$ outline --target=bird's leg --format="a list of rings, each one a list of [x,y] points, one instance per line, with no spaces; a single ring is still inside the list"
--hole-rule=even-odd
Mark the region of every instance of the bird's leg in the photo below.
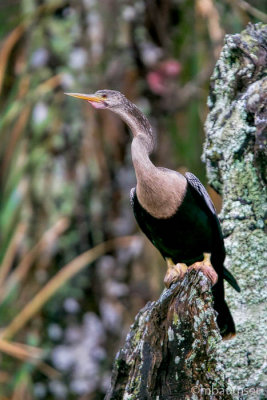
[[[215,285],[218,279],[218,276],[212,265],[210,261],[210,253],[203,253],[204,257],[203,261],[197,262],[191,265],[188,269],[188,271],[191,271],[193,269],[197,270],[201,270],[204,274],[206,276],[211,280],[212,286]]]
[[[166,259],[167,263],[167,271],[164,279],[164,283],[167,288],[168,288],[172,285],[171,284],[179,280],[180,279],[182,279],[187,271],[187,265],[182,263],[174,264],[171,258],[168,258]]]

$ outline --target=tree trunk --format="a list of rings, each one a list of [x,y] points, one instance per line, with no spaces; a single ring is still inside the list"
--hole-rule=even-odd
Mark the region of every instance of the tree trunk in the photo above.
[[[266,398],[266,380],[264,388],[264,360],[267,346],[266,323],[267,315],[266,308],[266,261],[267,239],[264,231],[267,206],[266,197],[267,106],[267,26],[262,24],[250,25],[239,35],[228,35],[211,79],[211,88],[209,100],[210,111],[206,124],[206,140],[203,157],[207,167],[207,172],[210,184],[223,198],[223,206],[220,216],[224,233],[227,256],[225,264],[238,280],[241,287],[241,294],[235,293],[231,288],[227,287],[227,301],[232,311],[237,327],[237,335],[235,339],[221,344],[223,351],[226,355],[225,359],[227,374],[231,379],[235,392],[240,388],[240,397],[244,389],[244,398],[253,399]]]
[[[264,233],[264,209],[266,210],[266,194],[264,186],[266,160],[265,156],[267,115],[266,100],[267,81],[266,74],[267,36],[266,25],[250,25],[239,35],[228,35],[223,50],[214,70],[209,101],[210,111],[206,124],[207,136],[203,158],[206,163],[210,185],[223,196],[223,208],[221,214],[227,254],[226,265],[238,279],[243,291],[240,295],[227,288],[227,301],[234,311],[234,318],[237,324],[237,337],[231,341],[221,342],[215,319],[209,281],[201,272],[191,271],[182,280],[163,292],[158,301],[149,304],[138,314],[122,348],[116,358],[112,375],[111,387],[105,400],[122,399],[126,400],[223,399],[241,398],[256,399],[263,398],[263,363],[266,341],[263,306],[264,298],[264,282],[263,278],[264,256],[267,245]],[[231,381],[231,385],[226,381],[224,364]]]
[[[172,285],[170,289],[164,291],[158,301],[149,303],[140,311],[135,320],[126,339],[126,343],[117,355],[113,370],[111,387],[105,399],[110,400],[120,399],[135,400],[203,399],[207,398],[219,399],[219,390],[225,394],[225,399],[232,399],[231,395],[226,395],[226,385],[223,374],[223,366],[219,358],[217,349],[220,338],[213,309],[210,282],[202,273],[193,270],[185,276],[182,281]]]

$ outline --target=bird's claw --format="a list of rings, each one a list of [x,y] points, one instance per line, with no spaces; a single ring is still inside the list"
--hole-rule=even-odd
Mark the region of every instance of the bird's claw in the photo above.
[[[191,265],[188,269],[188,271],[191,271],[192,269],[197,270],[199,270],[203,272],[205,276],[207,276],[210,280],[213,286],[217,283],[218,279],[218,276],[212,265],[210,261],[210,254],[206,253],[204,253],[204,260],[200,262],[197,262]]]
[[[168,289],[171,285],[172,284],[183,278],[186,272],[187,272],[187,268],[186,264],[181,263],[175,264],[169,259],[167,259],[167,263],[168,267],[164,280],[164,284]]]

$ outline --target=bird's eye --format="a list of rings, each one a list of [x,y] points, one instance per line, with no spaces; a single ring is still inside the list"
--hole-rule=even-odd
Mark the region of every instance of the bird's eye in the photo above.
[[[105,94],[103,94],[102,97],[103,99],[107,99],[107,95]]]

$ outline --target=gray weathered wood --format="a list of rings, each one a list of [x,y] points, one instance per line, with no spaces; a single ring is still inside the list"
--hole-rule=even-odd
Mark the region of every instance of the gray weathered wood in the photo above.
[[[212,306],[212,298],[209,279],[200,272],[192,271],[185,276],[183,280],[173,285],[169,289],[164,291],[158,301],[149,303],[139,312],[122,348],[117,355],[113,370],[111,388],[106,396],[106,400],[124,399],[131,400],[153,399],[157,400],[221,398],[215,395],[211,397],[209,395],[210,391],[217,393],[224,390],[225,399],[233,398],[226,394],[226,383],[224,379],[223,366],[217,351],[217,345],[220,340],[215,313]]]

